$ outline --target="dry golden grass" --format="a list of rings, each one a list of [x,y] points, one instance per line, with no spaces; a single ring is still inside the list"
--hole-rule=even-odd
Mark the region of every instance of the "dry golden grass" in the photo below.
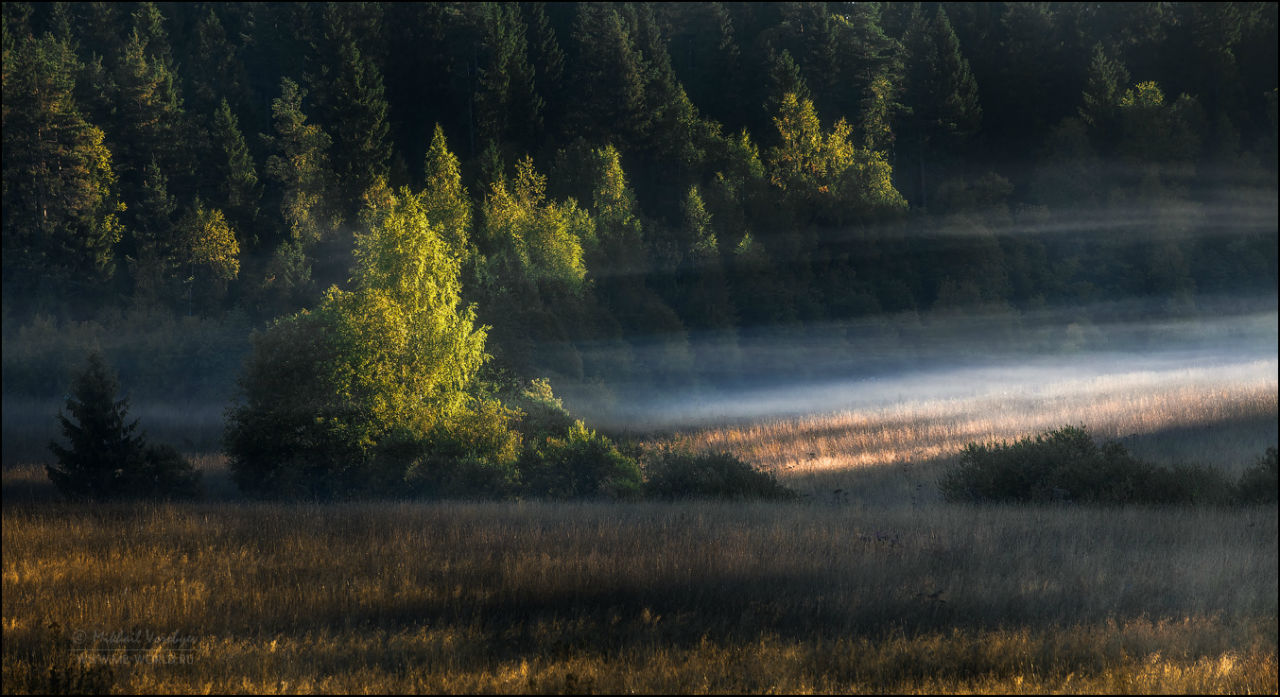
[[[926,513],[905,506],[868,511],[829,505],[631,504],[513,504],[13,506],[4,509],[4,667],[6,692],[46,689],[50,666],[92,676],[82,657],[118,662],[102,681],[123,692],[566,692],[1127,691],[1276,692],[1277,510],[1090,510],[935,506]],[[157,636],[192,638],[190,653],[169,649]]]
[[[1014,394],[900,402],[889,406],[702,429],[675,437],[698,450],[728,450],[777,473],[785,482],[817,497],[829,496],[833,488],[854,493],[863,502],[930,500],[939,469],[968,442],[1010,441],[1068,425],[1084,425],[1098,438],[1120,438],[1138,455],[1159,461],[1204,464],[1221,468],[1234,478],[1276,440],[1277,379],[1274,361],[1263,361],[1231,370],[1189,369],[1175,374],[1143,372],[1042,385]]]
[[[932,481],[949,456],[967,440],[1011,439],[1071,422],[1161,456],[1238,469],[1275,439],[1275,369],[1225,381],[1221,373],[1187,371],[1181,382],[1141,375],[1043,387],[1031,395],[959,399],[711,429],[684,436],[699,448],[726,448],[775,468],[811,497],[803,504],[569,504],[537,503],[261,504],[237,499],[222,456],[197,456],[210,495],[204,503],[82,506],[58,503],[38,466],[5,469],[3,488],[3,667],[5,692],[94,691],[154,693],[477,692],[720,692],[1277,693],[1277,508],[965,507],[939,502]]]

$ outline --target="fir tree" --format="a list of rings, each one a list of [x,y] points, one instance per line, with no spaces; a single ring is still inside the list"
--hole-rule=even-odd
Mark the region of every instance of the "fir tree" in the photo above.
[[[74,377],[66,404],[66,412],[58,416],[68,448],[51,441],[49,448],[58,460],[57,464],[45,466],[48,476],[62,494],[71,500],[104,499],[128,497],[190,497],[198,494],[200,474],[170,446],[148,444],[144,434],[137,433],[138,420],[128,421],[126,398],[116,399],[119,388],[118,378],[97,352],[89,354],[85,368]]]
[[[216,192],[237,229],[246,232],[254,228],[258,215],[261,196],[261,184],[251,155],[236,118],[224,98],[214,114],[211,134],[214,147],[214,175]],[[246,240],[250,245],[256,245],[256,239]]]

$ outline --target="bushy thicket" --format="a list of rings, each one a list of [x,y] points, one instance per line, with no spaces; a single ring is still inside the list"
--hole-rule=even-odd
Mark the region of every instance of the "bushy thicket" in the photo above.
[[[172,446],[148,443],[144,433],[137,433],[138,421],[129,422],[127,416],[127,399],[116,399],[119,388],[118,378],[97,352],[89,354],[85,368],[74,378],[66,404],[67,414],[58,414],[69,448],[52,442],[48,446],[58,460],[57,464],[45,466],[48,476],[62,494],[71,500],[92,500],[130,498],[189,498],[198,495],[200,475]]]
[[[1256,463],[1243,473],[1237,486],[1239,500],[1245,503],[1276,503],[1278,499],[1278,453],[1276,447],[1270,447],[1266,452]]]
[[[1268,469],[1265,459],[1244,475],[1239,484],[1232,484],[1220,471],[1196,465],[1160,466],[1134,458],[1119,442],[1109,441],[1099,445],[1084,428],[1069,426],[1011,443],[967,444],[957,464],[942,476],[938,485],[947,501],[980,502],[1131,504],[1225,504],[1266,499]],[[1270,500],[1275,501],[1274,448],[1270,451]]]
[[[797,493],[782,485],[772,473],[758,469],[727,452],[699,454],[676,448],[662,448],[651,453],[645,467],[645,493],[647,497],[667,500],[693,498],[788,500],[797,498]]]

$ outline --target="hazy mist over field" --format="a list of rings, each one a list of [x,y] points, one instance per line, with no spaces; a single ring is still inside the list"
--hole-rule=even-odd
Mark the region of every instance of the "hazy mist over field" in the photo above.
[[[940,313],[823,324],[815,327],[748,329],[736,338],[722,334],[690,335],[689,344],[698,382],[658,387],[648,381],[606,381],[613,398],[605,400],[582,388],[567,390],[566,400],[598,426],[637,430],[676,429],[845,410],[873,410],[919,403],[994,398],[1016,401],[1087,395],[1127,384],[1134,388],[1197,386],[1209,392],[1230,385],[1277,385],[1277,315],[1275,298],[1219,299],[1200,303],[1207,310],[1178,318],[1143,319],[1140,304],[1112,303],[1081,308],[1023,313],[990,312],[977,314]],[[630,358],[638,364],[658,364],[673,351],[667,342],[636,343]]]

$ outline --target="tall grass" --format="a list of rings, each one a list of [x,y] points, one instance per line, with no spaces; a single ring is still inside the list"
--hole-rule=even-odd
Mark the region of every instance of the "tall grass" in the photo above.
[[[1084,425],[1097,437],[1119,439],[1137,456],[1164,464],[1199,464],[1220,468],[1232,481],[1277,439],[1277,379],[1274,361],[1230,374],[1212,369],[1187,369],[1171,380],[1169,374],[1141,372],[1034,386],[1023,393],[908,401],[887,406],[707,428],[673,436],[696,450],[728,450],[774,471],[786,483],[816,497],[830,499],[832,491],[853,492],[855,500],[867,503],[925,502],[936,499],[936,477],[966,443],[1014,440],[1066,425]]]
[[[80,506],[58,502],[36,458],[16,467],[6,454],[3,486],[3,675],[5,692],[731,692],[1277,692],[1277,509],[1273,506],[1214,509],[968,506],[939,501],[937,474],[965,442],[1018,438],[1067,424],[1083,424],[1100,437],[1119,437],[1139,457],[1218,466],[1233,479],[1276,439],[1277,388],[1273,361],[1255,370],[1141,374],[1056,383],[1013,394],[970,396],[710,428],[669,438],[706,450],[727,450],[777,471],[784,482],[809,494],[806,503],[482,503],[285,505],[246,502],[233,488],[222,455],[201,454],[192,434],[221,432],[216,405],[200,410],[141,405],[135,413],[154,438],[185,448],[205,474],[205,503]]]
[[[111,687],[126,692],[250,692],[877,691],[1276,691],[1277,510],[1211,511],[936,506],[920,509],[768,504],[454,504],[4,506],[3,618],[5,691],[43,689],[51,666],[83,673],[99,662],[141,653],[142,664],[112,664]],[[159,636],[190,638],[191,653],[178,653]]]

